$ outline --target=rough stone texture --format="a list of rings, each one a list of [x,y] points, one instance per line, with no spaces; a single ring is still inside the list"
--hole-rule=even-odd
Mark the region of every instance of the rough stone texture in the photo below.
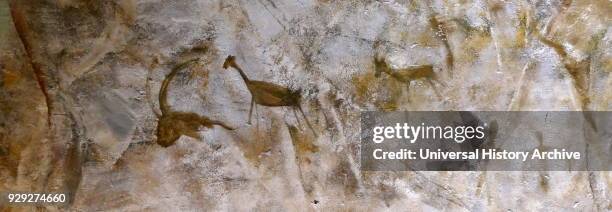
[[[397,1],[288,1],[266,0],[244,1],[171,1],[149,0],[91,1],[65,0],[50,1],[22,0],[2,3],[0,34],[0,191],[69,192],[72,197],[69,205],[42,207],[51,210],[147,210],[162,211],[206,209],[235,211],[386,210],[476,210],[566,210],[609,211],[612,179],[609,172],[359,172],[359,110],[612,110],[612,51],[611,32],[612,2],[605,0],[565,1]],[[194,57],[200,61],[180,71],[168,87],[168,103],[174,111],[190,112],[226,123],[237,130],[200,127],[196,136],[181,136],[173,146],[165,148],[156,144],[160,86],[173,67]],[[292,108],[258,106],[254,112],[253,125],[247,125],[251,95],[236,70],[222,68],[223,60],[231,53],[251,79],[267,81],[302,91],[302,107],[319,137],[314,136],[300,115],[295,116]],[[434,88],[422,80],[403,83],[387,75],[375,76],[375,57],[382,58],[394,71],[417,65],[432,65],[437,78]],[[15,207],[16,210],[31,210],[35,207]]]

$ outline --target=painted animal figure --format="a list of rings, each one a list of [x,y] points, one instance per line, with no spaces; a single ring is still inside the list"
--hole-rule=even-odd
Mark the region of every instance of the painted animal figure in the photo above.
[[[230,55],[225,59],[225,61],[222,68],[227,69],[231,67],[238,71],[240,75],[247,87],[252,97],[250,106],[248,123],[251,124],[252,112],[255,105],[254,104],[271,107],[276,107],[285,106],[297,108],[303,116],[307,124],[316,136],[314,129],[307,118],[300,105],[301,101],[301,92],[299,91],[291,90],[286,87],[267,82],[250,80],[244,72],[236,62],[234,56]]]
[[[214,125],[218,125],[228,130],[233,130],[233,128],[219,121],[208,119],[210,118],[191,112],[187,112],[173,111],[170,107],[167,101],[168,87],[170,83],[179,71],[191,64],[198,61],[198,59],[192,59],[174,67],[170,73],[166,77],[162,83],[159,94],[159,98],[161,114],[156,114],[159,118],[156,135],[157,135],[157,143],[164,147],[172,146],[178,138],[182,135],[188,136],[197,139],[201,139],[198,133],[200,127],[212,128]]]
[[[438,97],[441,97],[434,84],[432,80],[437,80],[437,76],[433,70],[433,65],[425,65],[413,66],[406,68],[398,69],[394,69],[389,66],[385,60],[375,56],[374,62],[375,68],[375,77],[380,77],[381,73],[385,73],[390,76],[394,79],[401,82],[408,84],[408,89],[411,81],[416,80],[423,80],[429,84],[432,88]]]

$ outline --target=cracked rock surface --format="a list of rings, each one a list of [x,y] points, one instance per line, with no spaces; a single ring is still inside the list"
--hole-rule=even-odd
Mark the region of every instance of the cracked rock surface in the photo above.
[[[562,210],[609,211],[612,179],[609,172],[361,172],[359,161],[359,112],[370,110],[386,111],[455,110],[612,110],[612,4],[609,0],[551,1],[362,1],[194,0],[172,1],[150,0],[90,1],[68,0],[48,1],[38,0],[10,1],[2,0],[0,7],[0,191],[68,192],[70,203],[62,206],[39,206],[49,210],[74,210],[163,211],[186,210],[250,211],[373,210],[405,211],[424,210],[482,211]],[[227,55],[234,55],[238,64],[251,81],[263,81],[298,92],[303,114],[293,106],[275,107],[258,105],[253,109],[252,124],[247,124],[252,95],[237,69],[223,67]],[[426,78],[401,78],[380,70],[402,71],[416,67],[431,67]],[[177,135],[166,148],[157,144],[162,133]],[[0,205],[0,209],[35,210],[36,206],[11,207]],[[212,124],[213,120],[225,124],[227,128]],[[172,70],[177,70],[172,80],[167,80]]]

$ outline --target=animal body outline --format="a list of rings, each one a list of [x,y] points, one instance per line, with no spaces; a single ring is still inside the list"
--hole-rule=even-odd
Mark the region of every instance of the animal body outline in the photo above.
[[[236,62],[235,56],[231,55],[227,56],[223,64],[223,68],[227,70],[230,67],[238,71],[251,95],[251,100],[249,112],[248,124],[251,124],[253,108],[258,104],[263,106],[274,107],[293,107],[296,118],[299,123],[299,119],[295,113],[295,109],[299,110],[308,126],[312,131],[315,136],[318,136],[305,114],[300,104],[302,98],[300,90],[292,90],[286,87],[269,82],[252,80],[248,78],[248,77],[242,69]]]

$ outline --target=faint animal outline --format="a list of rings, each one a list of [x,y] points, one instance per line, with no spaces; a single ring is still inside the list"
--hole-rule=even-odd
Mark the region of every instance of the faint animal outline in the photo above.
[[[443,97],[441,95],[432,81],[433,80],[437,81],[444,86],[444,84],[438,81],[438,76],[433,70],[433,65],[421,65],[406,67],[408,68],[395,69],[389,66],[385,59],[377,55],[374,59],[375,71],[375,77],[379,78],[381,75],[381,73],[385,73],[397,81],[402,82],[407,84],[407,92],[409,89],[411,81],[424,79],[430,86],[434,91],[434,92],[439,98]]]

